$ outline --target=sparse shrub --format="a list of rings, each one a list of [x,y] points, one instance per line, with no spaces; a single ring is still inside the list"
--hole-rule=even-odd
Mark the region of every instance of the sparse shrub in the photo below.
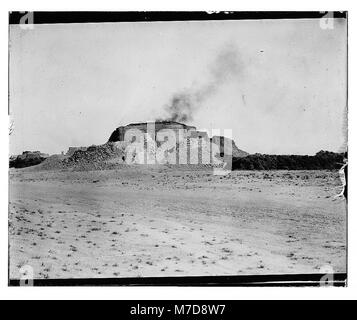
[[[277,155],[255,154],[249,155],[243,158],[232,158],[232,170],[335,170],[341,168],[344,157],[344,153],[337,153],[326,151],[319,151],[315,156],[299,155]],[[263,179],[269,179],[265,175]]]

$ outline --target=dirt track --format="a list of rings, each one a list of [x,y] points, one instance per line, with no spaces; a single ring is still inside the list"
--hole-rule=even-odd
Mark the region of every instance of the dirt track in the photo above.
[[[26,264],[34,268],[35,278],[109,277],[262,274],[287,273],[318,273],[323,266],[332,266],[335,272],[346,272],[346,217],[345,200],[333,197],[341,191],[337,172],[317,171],[234,172],[227,177],[213,176],[209,170],[194,171],[187,169],[182,170],[159,167],[133,167],[115,170],[82,172],[56,171],[29,172],[25,170],[10,170],[10,214],[9,218],[10,246],[10,278],[19,278],[19,269]]]

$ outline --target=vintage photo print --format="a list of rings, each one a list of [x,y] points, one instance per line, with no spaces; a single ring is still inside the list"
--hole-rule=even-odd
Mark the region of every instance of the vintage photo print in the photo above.
[[[9,114],[10,121],[9,172],[9,245],[8,268],[9,285],[239,285],[346,285],[347,271],[347,12],[10,12],[9,17]]]

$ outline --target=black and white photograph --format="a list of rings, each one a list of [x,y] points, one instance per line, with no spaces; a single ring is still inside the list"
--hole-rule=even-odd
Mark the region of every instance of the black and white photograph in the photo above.
[[[330,280],[332,284],[345,286],[347,281],[348,93],[347,12],[128,12],[75,13],[67,12],[24,12],[9,12],[8,75],[9,86],[8,109],[9,115],[8,282],[10,286],[65,284],[90,285],[183,285],[263,285],[271,281],[294,286],[293,281],[321,285]]]

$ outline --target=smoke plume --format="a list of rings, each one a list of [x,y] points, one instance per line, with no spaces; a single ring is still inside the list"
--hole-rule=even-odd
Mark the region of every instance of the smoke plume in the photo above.
[[[166,120],[182,122],[192,121],[195,112],[203,103],[216,94],[220,87],[241,73],[241,64],[239,60],[239,56],[237,50],[233,47],[227,47],[220,52],[209,67],[209,74],[208,79],[197,87],[184,90],[173,95],[168,104],[164,106],[165,111],[168,115]]]

